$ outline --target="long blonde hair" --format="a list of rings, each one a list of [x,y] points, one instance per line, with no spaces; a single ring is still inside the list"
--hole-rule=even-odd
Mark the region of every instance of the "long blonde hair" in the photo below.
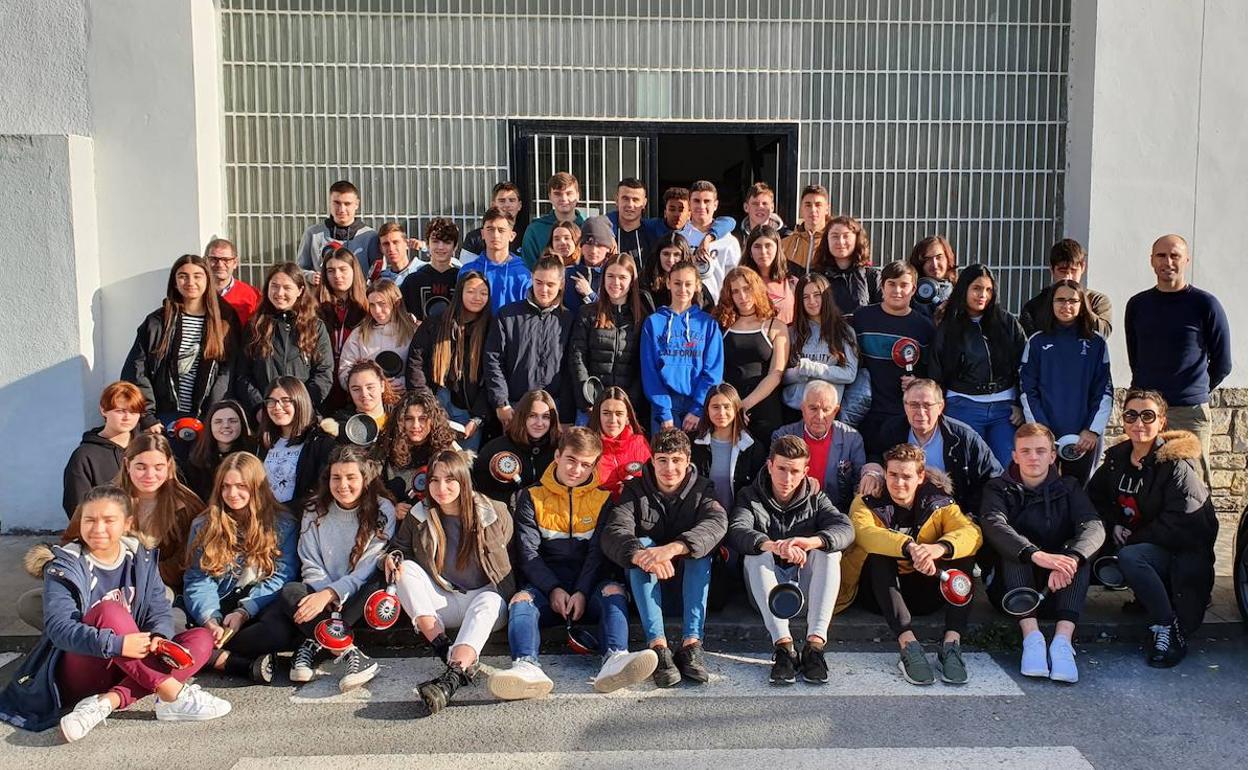
[[[383,278],[370,283],[365,296],[380,293],[391,308],[390,323],[398,330],[400,340],[405,348],[409,345],[416,330],[414,319],[407,311],[399,288],[391,279]],[[358,329],[362,342],[368,344],[372,335],[379,328],[370,311],[365,316]]]
[[[208,506],[204,514],[205,522],[188,550],[189,555],[200,549],[199,567],[209,575],[220,577],[241,558],[244,564],[252,567],[262,576],[272,575],[280,552],[276,530],[277,520],[283,509],[272,494],[262,461],[248,452],[235,452],[224,458],[216,473]],[[226,474],[232,471],[239,472],[251,498],[243,510],[230,510],[222,498],[221,490]]]

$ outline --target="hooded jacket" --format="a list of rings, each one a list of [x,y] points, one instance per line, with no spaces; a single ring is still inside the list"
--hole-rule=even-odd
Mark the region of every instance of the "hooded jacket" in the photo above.
[[[125,450],[111,440],[103,438],[100,433],[105,427],[101,426],[83,433],[80,445],[72,453],[63,471],[63,495],[62,504],[67,517],[71,517],[78,503],[93,487],[110,482],[117,476],[122,466]]]
[[[840,510],[848,510],[859,482],[862,467],[867,463],[862,438],[857,430],[839,421],[833,421],[832,438],[829,444],[825,468],[825,476],[820,487]],[[789,435],[805,438],[805,424],[800,420],[777,429],[773,434],[772,440]]]
[[[300,579],[300,562],[298,551],[299,526],[292,516],[282,510],[276,518],[276,540],[279,550],[271,574],[262,575],[244,563],[241,556],[218,577],[201,570],[203,548],[196,548],[190,553],[183,583],[183,597],[188,618],[192,624],[204,626],[211,620],[222,621],[221,599],[235,592],[244,592],[237,603],[252,619],[276,600],[283,585]],[[192,522],[187,543],[189,550],[208,521],[202,513]]]
[[[565,399],[563,364],[573,320],[573,313],[557,303],[547,308],[539,307],[530,295],[528,299],[508,305],[500,312],[487,336],[483,353],[485,386],[490,405],[495,409],[519,402],[528,391],[544,390],[561,405]]]
[[[573,387],[572,393],[579,411],[587,411],[593,407],[584,396],[583,385],[592,375],[600,380],[604,388],[614,386],[623,388],[628,394],[635,409],[642,404],[643,392],[639,372],[642,319],[633,319],[630,306],[626,304],[613,309],[611,328],[597,328],[597,305],[583,305],[572,329],[568,353]]]
[[[682,313],[675,313],[670,306],[662,306],[643,323],[641,338],[641,369],[644,392],[652,404],[653,418],[659,422],[673,420],[684,415],[673,415],[673,397],[683,397],[690,402],[689,413],[701,417],[709,388],[723,381],[724,356],[722,334],[716,321],[708,314],[693,306]]]
[[[829,498],[808,478],[802,480],[801,485],[791,500],[782,504],[774,498],[769,475],[760,473],[757,478],[736,497],[729,524],[727,541],[733,549],[743,554],[754,555],[762,553],[761,545],[768,540],[776,541],[794,537],[817,537],[822,541],[821,550],[832,552],[843,551],[854,543],[854,528],[846,514],[839,511]]]
[[[556,588],[562,588],[570,594],[579,592],[588,597],[598,583],[603,565],[598,526],[601,513],[609,504],[609,492],[599,486],[597,473],[577,487],[569,487],[556,480],[556,466],[552,464],[544,473],[539,483],[518,493],[514,514],[517,566],[524,579],[548,596]]]
[[[147,417],[164,419],[183,414],[201,418],[212,404],[229,397],[232,390],[240,344],[240,336],[237,317],[232,307],[224,302],[219,302],[221,316],[227,327],[223,358],[216,361],[201,359],[197,368],[191,403],[180,409],[178,394],[178,354],[182,324],[182,312],[176,312],[171,331],[172,335],[164,355],[157,357],[155,351],[165,333],[163,310],[159,308],[148,315],[137,329],[135,340],[122,368],[121,379],[136,384],[147,403]],[[201,339],[200,356],[204,350]]]
[[[727,531],[727,514],[713,495],[711,482],[699,474],[691,464],[682,485],[670,496],[658,488],[652,465],[647,464],[641,477],[626,482],[618,502],[611,506],[602,523],[601,544],[604,554],[623,569],[631,568],[634,554],[645,547],[639,539],[648,537],[658,546],[680,541],[689,549],[689,557],[695,559],[707,556],[721,543]]]
[[[1173,554],[1169,578],[1169,589],[1176,614],[1184,631],[1190,633],[1202,624],[1214,582],[1214,546],[1219,526],[1213,505],[1197,464],[1201,454],[1200,440],[1189,431],[1176,430],[1161,433],[1157,448],[1142,460],[1143,478],[1131,501],[1141,520],[1133,528],[1126,544],[1148,543],[1165,548]],[[1117,488],[1131,455],[1131,441],[1124,441],[1106,450],[1102,464],[1089,481],[1088,494],[1111,534],[1113,526],[1125,524],[1124,503]]]
[[[618,437],[612,438],[602,434],[603,452],[597,468],[600,488],[609,492],[613,500],[618,499],[626,480],[640,475],[645,465],[651,458],[650,446],[645,436],[634,432],[630,426],[626,425]]]
[[[293,314],[289,312],[283,312],[275,315],[272,326],[272,352],[262,359],[248,356],[245,349],[241,350],[234,390],[236,398],[253,414],[260,408],[269,384],[279,376],[291,376],[303,382],[307,388],[314,408],[318,409],[332,388],[335,362],[329,336],[323,322],[317,325],[317,358],[311,359],[299,349]]]
[[[25,658],[7,687],[0,695],[0,719],[25,730],[40,731],[54,725],[63,708],[56,673],[62,654],[69,653],[99,658],[120,657],[124,639],[111,629],[93,627],[82,622],[90,596],[93,569],[78,541],[63,545],[38,547],[36,562],[26,565],[43,572],[44,631],[31,653]],[[131,606],[131,614],[139,631],[167,638],[174,634],[171,608],[157,567],[158,553],[145,548],[134,538],[122,537],[122,546],[133,555],[130,565],[135,593]]]
[[[1027,421],[1046,425],[1059,437],[1087,430],[1103,436],[1113,408],[1113,387],[1107,341],[1099,333],[1084,339],[1073,326],[1049,332],[1037,332],[1028,339],[1022,355],[1020,370],[1020,401]]]
[[[942,436],[945,473],[952,484],[952,493],[964,512],[972,517],[979,511],[984,484],[1001,474],[1003,470],[985,441],[967,424],[943,414],[938,421]],[[910,427],[905,417],[901,416],[886,422],[879,432],[878,445],[867,454],[870,461],[883,464],[882,454],[888,449],[909,440]]]
[[[886,489],[881,497],[856,497],[851,505],[850,516],[855,532],[855,542],[841,560],[841,587],[836,608],[837,613],[849,606],[856,597],[862,569],[868,555],[877,554],[900,560],[899,573],[906,574],[914,570],[904,552],[911,541],[921,544],[944,543],[950,552],[949,559],[961,559],[976,554],[983,543],[981,531],[959,507],[952,497],[948,477],[929,467],[926,480],[918,488],[912,508],[914,519],[913,525],[901,530],[894,521],[895,507]]]
[[[1029,488],[1022,481],[1015,464],[1007,473],[988,482],[984,489],[979,515],[980,524],[985,538],[1004,558],[1026,564],[1037,551],[1072,556],[1082,563],[1092,560],[1105,541],[1105,528],[1096,510],[1076,479],[1060,476],[1052,466],[1047,477],[1038,487]]]
[[[476,557],[490,582],[505,600],[509,600],[516,590],[515,579],[509,551],[513,533],[513,520],[504,505],[478,494],[474,494],[475,512],[480,526]],[[437,571],[437,544],[424,500],[414,505],[398,527],[386,551],[400,550],[404,559],[417,563],[443,591],[457,592]],[[454,559],[456,554],[446,554],[447,559]]]

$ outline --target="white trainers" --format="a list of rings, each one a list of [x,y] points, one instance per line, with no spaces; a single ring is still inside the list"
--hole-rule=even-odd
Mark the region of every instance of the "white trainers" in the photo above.
[[[112,712],[112,705],[106,697],[91,695],[78,702],[72,711],[61,718],[60,723],[60,730],[67,743],[75,742],[83,737],[95,727],[103,722]]]
[[[1023,647],[1020,670],[1022,675],[1027,677],[1048,678],[1050,674],[1046,646],[1046,641],[1042,632],[1038,630],[1028,634],[1023,640]]]
[[[524,660],[516,660],[509,669],[497,671],[490,676],[488,682],[488,689],[493,696],[502,700],[516,700],[542,697],[549,694],[553,689],[554,683],[537,664]]]
[[[643,682],[652,675],[658,664],[657,654],[651,649],[631,653],[625,650],[610,652],[593,682],[594,691],[601,693],[608,693]]]
[[[157,697],[155,709],[156,718],[161,721],[205,721],[225,716],[231,711],[231,704],[227,701],[211,694],[194,684],[186,684],[175,700],[167,702]]]
[[[1065,636],[1055,635],[1049,648],[1049,653],[1051,660],[1051,668],[1050,679],[1057,682],[1072,683],[1078,682],[1078,671],[1075,659],[1075,652],[1069,640]]]

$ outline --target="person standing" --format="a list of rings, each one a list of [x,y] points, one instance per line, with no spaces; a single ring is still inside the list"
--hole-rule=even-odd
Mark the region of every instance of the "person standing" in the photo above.
[[[548,198],[552,211],[529,223],[524,235],[520,254],[526,267],[533,269],[550,240],[553,229],[559,222],[572,222],[579,227],[585,222],[585,215],[577,208],[580,201],[579,182],[575,176],[567,172],[560,172],[553,175],[547,183]],[[491,278],[491,286],[496,288]]]
[[[478,258],[465,262],[459,270],[459,278],[470,272],[479,273],[489,285],[492,312],[497,315],[504,306],[524,299],[528,294],[532,281],[532,275],[529,268],[519,256],[509,251],[510,245],[514,240],[514,223],[510,216],[498,208],[491,208],[484,213],[481,231],[486,251]]]
[[[315,283],[320,272],[322,259],[327,250],[347,249],[356,257],[363,272],[368,275],[380,257],[377,231],[356,217],[362,200],[358,189],[351,181],[341,180],[331,186],[329,192],[329,203],[330,215],[323,221],[311,226],[304,232],[299,248],[297,262],[307,274],[307,279]]]
[[[430,261],[420,266],[401,287],[405,307],[419,322],[436,317],[446,310],[453,298],[460,265],[454,256],[459,236],[459,228],[448,218],[435,218],[426,225],[425,236]]]
[[[519,187],[511,181],[501,181],[492,188],[490,206],[510,215],[516,224],[517,239],[523,240],[524,228],[518,224],[518,218],[523,206]],[[461,261],[466,262],[477,258],[485,253],[485,244],[481,228],[476,228],[465,236],[457,263]],[[428,233],[426,239],[427,244],[429,240]]]
[[[643,217],[648,202],[644,183],[638,179],[630,177],[619,180],[615,199],[616,210],[606,215],[612,226],[620,254],[628,254],[632,257],[639,271],[653,248],[654,234],[644,226]]]
[[[784,258],[789,262],[788,271],[795,276],[802,277],[808,273],[814,261],[814,254],[823,239],[830,213],[830,197],[827,189],[820,185],[807,185],[801,192],[799,213],[801,221],[793,231],[783,238],[781,247]]]
[[[258,308],[261,302],[260,293],[253,287],[235,277],[234,272],[238,265],[237,249],[232,242],[224,238],[212,238],[205,248],[204,255],[208,263],[220,297],[233,308],[238,319],[240,328],[245,327],[251,316]]]
[[[1025,304],[1020,312],[1019,320],[1027,334],[1031,335],[1043,327],[1046,316],[1050,315],[1053,294],[1058,283],[1065,279],[1080,284],[1086,269],[1086,253],[1082,245],[1072,239],[1064,239],[1054,244],[1050,251],[1050,269],[1053,282]],[[1109,298],[1103,293],[1084,288],[1088,307],[1094,318],[1094,330],[1108,339],[1112,331],[1112,307]]]

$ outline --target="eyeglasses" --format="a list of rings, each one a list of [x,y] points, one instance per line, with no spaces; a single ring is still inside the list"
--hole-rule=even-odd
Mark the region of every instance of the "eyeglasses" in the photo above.
[[[1053,298],[1053,305],[1067,305],[1072,306],[1079,305],[1082,301],[1076,297],[1074,298]]]
[[[1157,420],[1158,416],[1154,410],[1148,409],[1142,411],[1130,410],[1125,410],[1122,414],[1122,419],[1125,424],[1133,424],[1138,420],[1142,421],[1145,425],[1151,425]]]
[[[207,260],[210,264],[229,264],[236,261],[236,257],[208,257]]]
[[[903,403],[907,409],[930,412],[941,406],[941,403],[931,402],[926,402],[908,401]]]
[[[284,397],[282,398],[266,398],[264,401],[265,405],[270,408],[279,406],[283,408],[288,408],[294,403],[294,399],[289,397]]]

